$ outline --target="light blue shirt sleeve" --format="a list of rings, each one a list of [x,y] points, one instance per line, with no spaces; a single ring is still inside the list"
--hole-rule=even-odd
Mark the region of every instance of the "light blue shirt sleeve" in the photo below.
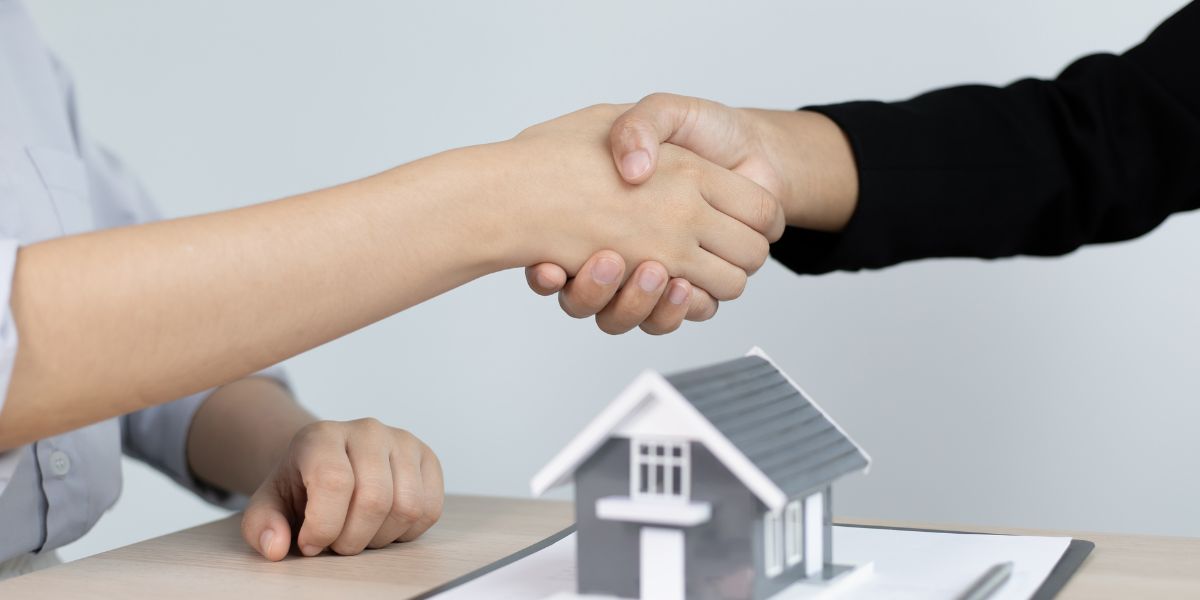
[[[0,0],[0,410],[4,404],[18,346],[18,333],[10,308],[12,278],[20,247],[66,235],[157,220],[160,216],[149,196],[121,161],[92,143],[80,127],[71,80],[42,43],[21,2]],[[211,390],[118,418],[110,419],[38,440],[0,453],[0,562],[34,552],[47,552],[77,539],[87,532],[118,499],[122,485],[121,452],[151,465],[205,499],[233,508],[245,499],[206,486],[191,475],[186,454],[187,437],[194,415]],[[281,369],[273,368],[259,374],[287,384]]]
[[[9,302],[13,274],[15,266],[18,244],[16,240],[8,239],[0,239],[0,300],[3,306],[3,314],[0,318],[0,390],[7,391],[15,360],[17,344],[17,333]],[[2,494],[17,468],[21,455],[21,448],[0,452],[0,494]],[[0,411],[2,411],[6,394],[0,392]]]

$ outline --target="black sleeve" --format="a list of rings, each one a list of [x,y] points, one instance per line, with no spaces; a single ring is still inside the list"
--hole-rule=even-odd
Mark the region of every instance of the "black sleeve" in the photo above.
[[[859,170],[860,195],[856,210],[843,232],[829,234],[790,228],[771,253],[788,267],[802,273],[879,268],[910,260],[934,257],[1000,257],[1016,255],[1060,255],[1085,244],[1126,240],[1149,232],[1172,213],[1200,207],[1200,3],[1192,3],[1165,22],[1141,44],[1120,56],[1098,54],[1078,60],[1052,81],[1026,79],[1002,88],[972,85],[936,91],[897,103],[859,102],[808,108],[831,117],[848,136]]]

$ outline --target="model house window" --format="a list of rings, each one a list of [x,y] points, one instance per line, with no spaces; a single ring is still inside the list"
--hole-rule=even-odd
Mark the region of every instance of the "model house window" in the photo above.
[[[789,567],[800,563],[803,558],[803,514],[801,502],[796,499],[787,504],[784,513],[784,546],[786,563]]]
[[[631,496],[636,497],[648,496],[687,499],[690,494],[690,446],[686,440],[659,440],[635,439],[632,444],[631,463]]]
[[[763,521],[764,525],[764,566],[765,574],[769,577],[773,577],[782,572],[784,563],[782,538],[781,533],[781,515],[774,511],[767,511],[764,515]]]

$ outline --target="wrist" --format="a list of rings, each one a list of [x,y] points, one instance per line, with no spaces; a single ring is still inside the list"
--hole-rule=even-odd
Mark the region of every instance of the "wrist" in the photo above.
[[[577,216],[558,194],[582,182],[563,177],[573,172],[568,157],[556,155],[554,144],[547,146],[545,138],[519,136],[513,139],[468,149],[478,154],[473,161],[479,175],[475,202],[482,222],[476,224],[489,246],[485,260],[490,271],[524,267],[544,262],[559,264],[573,273],[571,252],[567,248],[575,246],[574,234],[565,225]]]
[[[454,234],[453,252],[456,256],[454,270],[461,270],[468,280],[520,265],[513,260],[526,242],[519,214],[512,209],[521,196],[514,189],[513,179],[516,172],[508,141],[449,150],[396,168],[379,175],[387,178],[387,185],[396,187],[411,186],[417,189],[416,201],[427,203],[426,211],[405,211],[405,218],[410,219],[416,214],[422,214],[428,227],[442,228]]]
[[[858,175],[853,153],[845,133],[826,115],[811,111],[750,110],[758,125],[765,152],[781,177],[780,201],[788,225],[833,232],[842,230],[856,209],[858,194]]]

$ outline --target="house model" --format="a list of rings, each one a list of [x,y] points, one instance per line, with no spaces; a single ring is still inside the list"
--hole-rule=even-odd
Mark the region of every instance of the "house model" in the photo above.
[[[532,479],[535,496],[573,480],[575,484],[578,594],[654,600],[706,598],[767,598],[789,587],[814,587],[828,591],[854,568],[832,564],[831,485],[838,477],[868,468],[869,458],[842,429],[757,347],[744,357],[668,376],[648,370],[639,376]]]

